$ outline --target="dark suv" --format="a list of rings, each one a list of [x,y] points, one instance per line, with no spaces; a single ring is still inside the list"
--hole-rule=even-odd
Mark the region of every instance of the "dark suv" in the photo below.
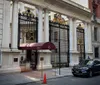
[[[98,60],[88,59],[90,60],[84,60],[77,65],[73,66],[72,70],[72,74],[75,76],[85,76],[92,77],[94,73],[95,74],[100,72],[100,61]]]

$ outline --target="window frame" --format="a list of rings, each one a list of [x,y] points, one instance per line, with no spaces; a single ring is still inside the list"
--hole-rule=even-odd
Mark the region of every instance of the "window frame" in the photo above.
[[[96,27],[94,27],[94,41],[97,41],[98,39],[98,28]]]
[[[95,54],[95,58],[99,58],[99,47],[94,47],[94,54]],[[98,54],[97,57],[96,54]],[[98,51],[96,52],[96,50]],[[98,50],[97,49],[98,49]]]

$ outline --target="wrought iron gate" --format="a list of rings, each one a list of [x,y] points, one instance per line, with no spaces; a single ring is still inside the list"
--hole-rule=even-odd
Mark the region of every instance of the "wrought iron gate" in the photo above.
[[[80,58],[79,60],[81,61],[81,60],[85,59],[85,42],[84,33],[84,29],[80,27],[77,27],[77,49],[80,53],[79,59]]]
[[[58,23],[50,21],[49,23],[50,27],[49,34],[50,32],[49,38],[52,43],[54,43],[57,49],[56,48],[56,52],[54,51],[53,50],[51,58],[51,62],[54,68],[55,67],[65,67],[69,66],[69,26],[67,25],[65,25]]]
[[[37,17],[35,17],[33,13],[29,10],[26,11],[22,13],[19,13],[18,18],[19,16],[18,21],[18,49],[20,49],[20,44],[27,43],[31,43],[38,42],[38,21]],[[26,58],[29,58],[26,60],[31,61],[32,61],[32,50],[27,50],[26,53]],[[35,67],[36,66],[37,62],[37,51],[34,51],[36,55],[34,56],[36,57],[34,61],[36,61],[31,63],[35,63]]]
[[[20,44],[22,43],[26,43],[37,42],[38,38],[37,40],[38,36],[38,28],[37,30],[38,26],[38,21],[36,17],[34,17],[34,15],[29,11],[31,10],[28,10],[23,13],[19,13],[18,26],[18,48],[20,48]]]

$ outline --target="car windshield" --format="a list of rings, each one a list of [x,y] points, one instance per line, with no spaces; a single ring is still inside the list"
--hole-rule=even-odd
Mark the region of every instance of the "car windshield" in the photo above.
[[[84,60],[78,64],[84,66],[89,66],[93,64],[93,61],[91,60]]]

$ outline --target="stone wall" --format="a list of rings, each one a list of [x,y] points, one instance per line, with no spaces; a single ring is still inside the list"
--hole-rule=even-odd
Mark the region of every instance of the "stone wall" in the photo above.
[[[3,30],[3,13],[4,1],[2,0],[0,0],[0,48],[2,44],[2,40]]]

